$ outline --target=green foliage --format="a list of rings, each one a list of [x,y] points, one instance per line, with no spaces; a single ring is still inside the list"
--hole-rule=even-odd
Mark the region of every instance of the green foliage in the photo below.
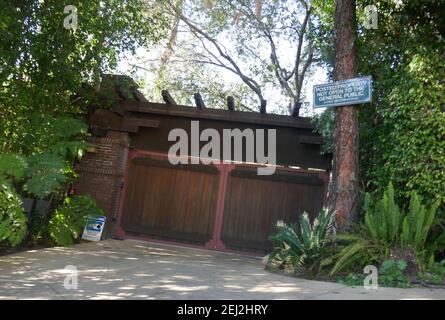
[[[390,180],[393,182],[397,192],[396,196],[404,207],[408,204],[411,191],[416,191],[429,206],[437,200],[442,201],[441,208],[444,213],[445,193],[445,156],[443,151],[445,147],[445,84],[443,80],[445,73],[444,53],[445,39],[443,32],[443,18],[438,13],[445,9],[443,1],[406,1],[398,7],[395,2],[362,0],[357,3],[363,7],[369,4],[377,5],[379,11],[378,30],[360,29],[357,43],[360,73],[373,75],[373,103],[360,107],[360,170],[366,191],[382,192]]]
[[[399,228],[400,230],[401,216],[400,210],[395,202],[394,195],[394,189],[392,183],[389,183],[387,190],[383,193],[383,197],[376,202],[375,206],[372,205],[373,201],[368,193],[365,196],[364,209],[365,213],[364,224],[371,237],[382,242],[387,246],[389,246],[395,242],[398,236]]]
[[[27,133],[23,138],[24,147],[20,148],[23,152],[30,153],[28,157],[14,153],[7,153],[0,156],[0,176],[7,178],[11,178],[16,182],[24,182],[19,186],[23,189],[19,190],[41,199],[45,198],[51,194],[62,189],[70,178],[74,178],[73,165],[74,161],[82,156],[84,150],[89,144],[84,141],[87,136],[87,128],[86,124],[75,118],[66,116],[52,117],[51,116],[43,117],[36,115],[30,118],[31,126],[38,128],[32,132]]]
[[[386,287],[397,287],[406,288],[411,287],[411,282],[410,278],[405,273],[408,263],[404,260],[400,259],[398,260],[388,259],[383,262],[378,270],[378,281],[379,285]],[[350,286],[363,286],[366,275],[358,273],[349,273],[348,275],[338,278],[337,281],[343,284]]]
[[[22,152],[32,155],[32,154],[49,153],[71,162],[82,155],[82,151],[88,146],[84,139],[88,136],[87,129],[87,125],[82,121],[72,116],[42,116],[35,114],[29,118],[29,127],[34,129],[32,132],[26,132],[23,137],[22,141],[23,145],[21,148]]]
[[[9,153],[0,155],[0,178],[13,178],[16,180],[22,179],[26,171],[28,165],[26,161],[22,156],[16,154]]]
[[[390,287],[399,287],[406,288],[411,286],[411,282],[409,277],[404,274],[408,264],[405,260],[396,260],[390,259],[384,261],[378,270],[379,272],[379,276],[378,281],[380,285]]]
[[[422,198],[415,193],[412,193],[410,203],[409,210],[403,221],[401,233],[401,242],[400,240],[401,247],[410,247],[417,253],[419,262],[420,261],[430,257],[425,257],[427,240],[430,233],[436,217],[436,213],[440,203],[438,200],[429,208],[422,204]]]
[[[157,41],[165,34],[165,20],[156,2],[147,2],[143,0],[107,0],[103,1],[87,0],[74,0],[68,3],[77,7],[79,22],[77,30],[63,28],[65,16],[64,9],[66,2],[54,0],[39,1],[3,1],[0,13],[0,180],[2,184],[1,196],[2,200],[0,239],[9,241],[13,245],[20,243],[26,232],[26,221],[20,202],[20,196],[28,196],[54,199],[55,193],[62,194],[70,179],[75,177],[73,166],[74,160],[80,157],[86,147],[87,127],[80,118],[86,111],[86,106],[97,100],[102,74],[116,66],[119,56],[133,51],[140,46],[147,46]]]
[[[429,206],[438,199],[442,202],[439,210],[445,213],[445,157],[444,151],[445,147],[445,85],[443,81],[445,74],[445,37],[444,18],[440,13],[445,10],[445,2],[438,0],[398,1],[357,0],[358,28],[356,42],[358,65],[358,73],[362,75],[371,75],[373,79],[373,102],[359,107],[359,118],[360,134],[359,157],[360,179],[366,192],[383,193],[390,180],[395,185],[396,197],[402,207],[408,206],[411,191],[416,191]],[[363,25],[363,9],[368,5],[375,5],[378,10],[378,29],[366,29]],[[329,150],[333,118],[322,115],[317,120],[317,130],[328,138],[325,149]],[[333,28],[333,22],[328,19],[334,6],[330,8],[320,7],[324,17],[321,21],[323,28]],[[332,49],[333,33],[328,33],[320,40]],[[332,52],[323,56],[325,63],[332,66]],[[324,113],[333,113],[329,109]]]
[[[73,244],[80,236],[85,226],[87,217],[89,216],[94,217],[104,215],[103,211],[90,196],[76,196],[71,198],[67,198],[64,205],[63,205],[56,210],[49,222],[49,233],[52,239],[59,245],[65,246]]]
[[[183,15],[182,20],[187,19],[195,26],[190,29],[182,27],[190,23],[179,23],[179,37],[177,17],[172,14],[170,37],[160,54],[161,68],[156,58],[149,70],[156,75],[157,79],[149,84],[152,97],[160,99],[159,89],[168,88],[181,103],[192,103],[191,97],[194,92],[200,92],[209,107],[224,107],[225,96],[230,95],[235,97],[236,108],[242,110],[258,110],[258,102],[262,99],[268,99],[268,111],[285,114],[289,114],[295,102],[305,101],[305,92],[303,82],[312,72],[310,67],[319,61],[317,38],[320,24],[317,25],[318,7],[327,7],[319,1],[309,8],[307,2],[284,0],[280,1],[270,0],[255,1],[233,0],[204,1],[212,5],[206,6],[202,0],[190,0],[186,1],[171,1]],[[303,21],[307,8],[311,16],[304,25]],[[220,51],[210,39],[215,39]],[[239,78],[227,77],[227,73],[234,75]],[[304,39],[300,44],[299,37]],[[297,51],[301,53],[297,59]]]
[[[65,175],[66,166],[63,160],[57,156],[50,154],[38,154],[40,155],[33,156],[28,159],[30,164],[28,174],[29,178],[24,185],[24,190],[42,199],[54,192],[63,185],[67,178]]]
[[[327,245],[331,242],[331,234],[334,217],[334,212],[326,209],[323,209],[311,225],[307,212],[300,217],[298,231],[296,225],[288,225],[284,223],[277,223],[276,228],[276,233],[270,237],[274,247],[273,251],[269,256],[269,261],[274,268],[283,268],[288,272],[294,272],[296,268],[304,267],[314,274],[318,273],[323,266],[321,262],[327,249]]]
[[[367,277],[363,274],[349,273],[349,274],[343,277],[339,277],[337,278],[337,282],[349,286],[363,286],[365,277]]]
[[[103,1],[89,0],[73,0],[69,4],[77,7],[79,22],[77,30],[63,28],[64,19],[68,16],[64,12],[65,2],[53,0],[43,1],[6,1],[2,7],[0,23],[0,153],[11,152],[28,156],[34,154],[48,152],[48,147],[61,156],[64,152],[64,144],[52,144],[51,140],[68,141],[67,137],[53,136],[54,132],[70,135],[71,131],[78,131],[73,122],[67,119],[74,115],[85,113],[86,106],[97,100],[97,92],[100,86],[101,74],[114,68],[120,56],[133,51],[140,46],[148,46],[162,38],[165,31],[166,23],[157,3],[140,0],[107,0]],[[93,93],[82,89],[93,86]],[[77,149],[72,144],[71,149]]]
[[[337,236],[340,248],[340,252],[332,258],[335,263],[329,274],[334,275],[341,271],[357,267],[361,268],[366,265],[378,263],[389,257],[391,248],[407,248],[413,251],[416,256],[418,266],[422,267],[437,251],[437,247],[433,246],[430,248],[427,240],[432,230],[431,228],[435,220],[435,216],[438,206],[438,202],[429,208],[421,203],[421,198],[414,192],[411,196],[411,204],[408,213],[401,212],[394,199],[395,195],[394,189],[391,182],[380,199],[376,200],[366,193],[364,208],[365,213],[364,222],[359,224],[355,233],[351,234],[341,234]]]
[[[419,273],[417,277],[418,279],[423,281],[427,283],[432,283],[436,285],[439,285],[443,283],[445,279],[445,260],[441,261],[433,264],[424,272]]]
[[[63,159],[61,156],[49,153],[43,153],[25,157],[15,154],[10,153],[0,156],[0,176],[4,179],[16,182],[22,182],[20,191],[24,191],[38,198],[43,199],[49,195],[60,190],[72,175],[72,171],[71,164]],[[75,148],[85,145],[79,142]],[[69,146],[64,150],[70,150]]]
[[[333,130],[334,110],[333,108],[328,108],[320,114],[312,116],[312,121],[316,127],[314,131],[319,134],[324,138],[324,143],[322,146],[322,153],[333,153],[333,141],[332,134]]]
[[[22,242],[26,235],[27,231],[27,219],[24,212],[21,199],[8,182],[0,181],[0,242],[7,241],[12,246],[16,246]]]
[[[330,272],[333,275],[345,269],[351,268],[357,264],[361,268],[368,264],[373,264],[388,256],[390,247],[395,244],[400,231],[401,219],[400,209],[395,202],[394,195],[394,189],[391,182],[383,194],[382,198],[376,201],[368,194],[365,195],[364,208],[364,222],[357,227],[355,234],[343,235],[337,235],[341,245],[343,243],[350,243],[340,249],[339,255],[335,257],[336,262]]]
[[[385,244],[377,239],[372,239],[368,231],[363,226],[359,226],[357,232],[353,234],[341,234],[337,235],[338,247],[339,252],[325,260],[323,264],[328,265],[334,264],[333,265],[329,273],[332,277],[342,271],[351,270],[362,269],[364,266],[378,263],[382,258],[388,256],[389,251]]]

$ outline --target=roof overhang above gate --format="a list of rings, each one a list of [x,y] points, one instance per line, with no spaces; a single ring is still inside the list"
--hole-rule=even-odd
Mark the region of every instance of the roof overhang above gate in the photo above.
[[[216,109],[201,107],[177,105],[174,101],[166,104],[148,102],[133,83],[125,92],[121,93],[119,87],[115,87],[116,97],[114,105],[111,109],[96,109],[88,115],[87,121],[94,135],[101,135],[109,131],[129,132],[131,139],[131,147],[142,150],[148,150],[166,153],[172,144],[168,139],[168,134],[172,129],[179,128],[190,133],[191,121],[199,121],[200,129],[212,128],[221,133],[223,129],[250,129],[254,130],[261,129],[276,129],[277,165],[294,166],[304,168],[330,169],[332,156],[328,154],[320,155],[323,138],[313,131],[315,127],[310,118],[242,111]]]

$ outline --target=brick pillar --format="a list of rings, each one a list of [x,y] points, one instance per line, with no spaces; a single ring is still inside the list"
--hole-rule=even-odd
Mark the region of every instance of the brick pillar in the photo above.
[[[91,137],[89,142],[93,144],[94,148],[93,152],[87,152],[79,164],[76,168],[79,177],[73,185],[74,193],[78,195],[89,195],[95,199],[100,207],[104,209],[107,219],[106,227],[104,231],[104,237],[110,236],[114,228],[116,218],[118,213],[120,193],[123,182],[128,154],[129,140],[128,133],[123,132],[109,131],[105,137]]]

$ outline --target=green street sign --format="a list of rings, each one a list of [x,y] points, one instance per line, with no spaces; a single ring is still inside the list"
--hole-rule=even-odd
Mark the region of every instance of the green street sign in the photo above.
[[[362,77],[318,85],[313,85],[313,107],[318,108],[340,106],[367,103],[371,102],[372,96],[372,82],[371,75],[367,77]]]

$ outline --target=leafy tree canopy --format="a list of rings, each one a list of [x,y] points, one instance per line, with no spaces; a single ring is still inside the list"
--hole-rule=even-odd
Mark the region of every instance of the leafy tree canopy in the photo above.
[[[56,0],[24,0],[3,2],[0,15],[0,148],[2,152],[11,151],[30,153],[39,152],[48,145],[47,135],[53,129],[53,125],[63,125],[63,118],[59,124],[44,122],[48,115],[56,116],[81,113],[91,97],[77,97],[82,85],[89,84],[98,87],[101,73],[114,67],[120,55],[133,51],[139,46],[147,46],[159,40],[163,35],[165,22],[158,10],[155,2],[139,0],[74,0],[69,2]],[[70,29],[64,28],[64,21],[68,14],[63,12],[66,5],[73,5],[77,8],[78,26]]]

